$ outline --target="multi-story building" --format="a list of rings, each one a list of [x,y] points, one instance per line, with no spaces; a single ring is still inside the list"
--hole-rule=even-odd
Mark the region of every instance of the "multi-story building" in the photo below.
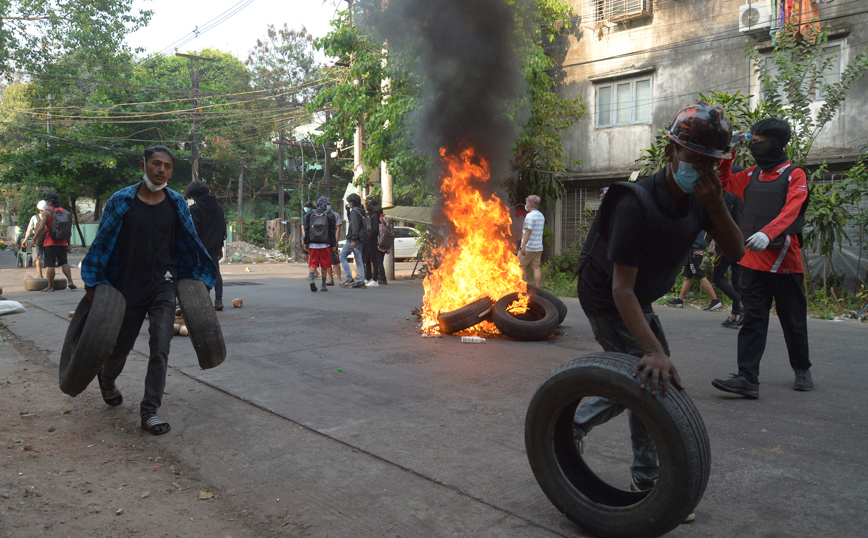
[[[616,181],[629,179],[641,167],[635,162],[645,148],[650,147],[659,129],[668,125],[681,108],[699,99],[699,94],[714,90],[758,95],[758,77],[745,52],[750,44],[766,55],[773,49],[772,35],[782,23],[780,7],[783,1],[784,16],[817,13],[821,24],[830,28],[827,53],[835,58],[825,75],[828,82],[835,82],[852,57],[868,47],[868,0],[789,0],[718,0],[568,0],[578,15],[578,30],[554,43],[550,51],[559,63],[553,74],[562,97],[583,96],[588,106],[588,113],[563,135],[567,155],[581,162],[564,176],[566,192],[557,205],[554,221],[556,251],[569,246],[587,229],[581,222],[600,205],[600,189]],[[839,115],[824,128],[810,155],[812,163],[827,159],[833,171],[847,170],[868,143],[868,76],[854,84]],[[817,110],[822,105],[823,94],[818,90],[814,98]]]

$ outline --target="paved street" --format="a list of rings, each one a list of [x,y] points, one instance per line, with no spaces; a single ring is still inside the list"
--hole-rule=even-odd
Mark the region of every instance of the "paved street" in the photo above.
[[[333,288],[327,293],[311,293],[306,282],[307,268],[300,265],[224,265],[225,302],[242,297],[245,307],[219,313],[228,353],[225,364],[209,371],[200,370],[189,339],[177,337],[172,344],[169,377],[161,415],[172,424],[172,433],[147,440],[163,446],[264,521],[288,519],[287,536],[422,536],[515,537],[582,536],[582,532],[551,506],[532,475],[524,449],[524,417],[530,397],[547,375],[563,363],[598,349],[576,299],[565,299],[570,313],[555,337],[543,342],[519,342],[499,338],[483,345],[462,344],[458,338],[421,339],[411,310],[421,304],[422,286],[419,280],[396,281],[385,287],[363,290]],[[795,393],[780,328],[773,317],[761,375],[760,400],[748,401],[713,390],[709,381],[735,371],[736,331],[719,327],[727,313],[658,307],[677,367],[705,422],[712,445],[712,474],[694,523],[677,528],[670,536],[863,536],[868,502],[868,426],[864,387],[868,378],[868,324],[808,320],[816,391]],[[83,295],[82,291],[24,292],[20,280],[23,270],[2,269],[0,279],[6,298],[24,302],[28,312],[2,318],[13,333],[45,350],[57,361],[69,315]],[[605,478],[628,484],[630,455],[626,422],[622,417],[593,431],[586,441],[587,457]],[[147,349],[146,325],[117,385],[134,407],[142,390]],[[409,274],[413,264],[401,264],[399,274]],[[11,267],[3,252],[0,267]],[[58,401],[72,400],[57,390]]]

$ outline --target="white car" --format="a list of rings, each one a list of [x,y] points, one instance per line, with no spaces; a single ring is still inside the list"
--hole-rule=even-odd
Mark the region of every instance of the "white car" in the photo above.
[[[420,235],[420,232],[414,228],[402,226],[394,226],[395,236],[394,245],[395,259],[398,260],[416,258],[418,254],[417,239]],[[346,240],[341,240],[338,244],[339,251],[342,250]],[[348,259],[353,257],[352,251],[348,256]]]

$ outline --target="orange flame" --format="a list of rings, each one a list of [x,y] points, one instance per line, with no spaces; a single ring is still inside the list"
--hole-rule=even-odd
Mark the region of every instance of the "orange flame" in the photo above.
[[[513,315],[526,313],[529,305],[530,295],[523,293],[519,293],[517,299],[510,304],[507,308],[507,312],[513,314]]]
[[[444,166],[441,189],[444,215],[452,224],[455,235],[443,244],[437,254],[440,260],[440,266],[429,272],[423,283],[424,291],[422,331],[427,334],[439,334],[438,313],[456,310],[486,295],[495,301],[507,294],[517,291],[526,293],[527,289],[510,236],[511,219],[507,206],[496,194],[484,195],[473,185],[487,182],[490,177],[490,164],[470,147],[454,154],[441,147],[440,153]],[[471,328],[470,332],[500,333],[492,322],[484,321]]]

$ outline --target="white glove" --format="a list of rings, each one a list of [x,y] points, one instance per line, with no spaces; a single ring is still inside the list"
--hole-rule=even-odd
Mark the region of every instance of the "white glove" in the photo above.
[[[748,250],[755,252],[761,252],[765,250],[768,246],[770,242],[769,236],[762,232],[757,232],[747,239],[745,245]]]

